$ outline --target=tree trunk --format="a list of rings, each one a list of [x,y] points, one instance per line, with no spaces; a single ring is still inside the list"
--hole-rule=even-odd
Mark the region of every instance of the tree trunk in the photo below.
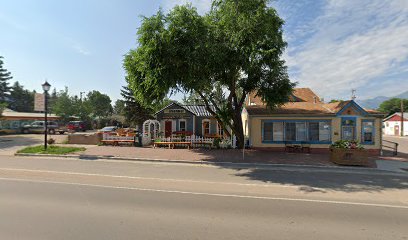
[[[237,139],[237,148],[239,149],[243,149],[244,147],[244,137],[242,120],[240,112],[236,111],[233,116],[232,132],[234,133]]]

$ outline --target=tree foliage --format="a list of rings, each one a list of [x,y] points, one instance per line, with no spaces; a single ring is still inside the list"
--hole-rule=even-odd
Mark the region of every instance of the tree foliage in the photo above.
[[[115,103],[113,107],[113,113],[119,115],[124,115],[125,109],[124,111],[125,105],[125,101],[120,99],[117,99],[115,102]]]
[[[91,113],[94,118],[101,119],[105,118],[111,115],[113,111],[111,104],[111,100],[109,96],[105,94],[103,94],[98,91],[95,90],[88,93],[86,102],[89,106],[91,110]]]
[[[389,115],[390,115],[396,112],[401,112],[401,99],[399,98],[392,98],[390,99],[385,101],[381,103],[378,109],[380,111]],[[404,112],[407,112],[408,110],[408,99],[402,99],[404,107]]]
[[[125,86],[123,86],[121,90],[121,94],[124,100],[124,107],[123,112],[127,123],[132,126],[138,126],[142,125],[144,121],[151,118],[154,112],[153,108],[141,104],[137,101],[136,100],[133,92],[129,87]]]
[[[11,88],[10,92],[9,101],[9,108],[15,111],[22,112],[33,112],[34,110],[34,96],[35,92],[24,89],[24,86],[20,85],[18,81],[16,81]]]
[[[4,68],[3,65],[4,63],[2,59],[4,58],[1,55],[0,57],[0,103],[5,103],[8,99],[9,93],[10,91],[9,80],[13,79],[12,78],[11,73]]]
[[[138,48],[130,51],[125,57],[124,64],[127,73],[127,77],[136,99],[141,102],[150,102],[162,99],[169,93],[180,91],[197,94],[205,104],[210,112],[225,126],[229,126],[237,136],[239,146],[243,147],[243,134],[241,112],[246,97],[250,92],[254,92],[272,108],[280,105],[287,101],[294,85],[289,80],[284,62],[281,57],[286,45],[282,35],[283,20],[279,16],[275,10],[267,5],[268,0],[213,0],[210,13],[200,16],[192,5],[176,6],[167,15],[160,11],[156,14],[144,19],[138,33]],[[217,87],[223,91],[223,98],[216,98]],[[212,111],[211,105],[215,107],[216,112]]]
[[[62,121],[65,122],[69,121],[76,113],[77,109],[74,103],[74,98],[70,96],[68,92],[68,88],[67,87],[63,90],[59,91],[56,95],[57,96],[55,100],[52,105],[51,112],[59,116],[60,116]]]

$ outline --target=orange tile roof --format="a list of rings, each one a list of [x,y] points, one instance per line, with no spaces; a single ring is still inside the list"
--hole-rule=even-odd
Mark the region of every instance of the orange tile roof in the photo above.
[[[351,100],[335,102],[331,103],[326,103],[322,102],[318,96],[309,88],[294,88],[292,95],[289,102],[278,107],[274,109],[267,107],[265,103],[254,93],[249,94],[246,109],[250,115],[257,115],[280,114],[297,114],[328,115],[333,115],[339,112],[345,106],[351,102]],[[363,109],[370,114],[383,114],[380,112],[375,110],[367,109]]]
[[[302,102],[321,103],[321,101],[319,97],[309,88],[294,88],[292,94],[292,96],[290,96],[290,102]],[[249,94],[248,98],[247,105],[265,105],[265,104],[260,97],[256,96],[256,92],[253,92]]]
[[[259,115],[280,114],[315,114],[319,115],[336,114],[334,112],[324,106],[325,104],[320,103],[304,102],[289,102],[274,109],[269,108],[265,105],[254,105],[245,107],[250,115]]]

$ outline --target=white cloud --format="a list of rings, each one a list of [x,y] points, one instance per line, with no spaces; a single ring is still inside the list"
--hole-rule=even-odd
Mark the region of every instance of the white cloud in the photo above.
[[[167,11],[173,8],[174,6],[179,5],[183,5],[187,3],[191,3],[192,5],[192,6],[196,7],[198,12],[201,14],[202,14],[209,11],[211,7],[212,1],[213,0],[165,0],[165,2],[163,6],[166,11]]]
[[[86,56],[91,54],[89,50],[88,50],[84,47],[79,44],[75,43],[77,44],[73,44],[72,48],[78,52],[79,53]]]
[[[314,34],[303,43],[296,46],[290,45],[286,57],[292,78],[303,86],[311,87],[323,96],[332,98],[349,96],[351,88],[361,89],[360,94],[369,97],[383,94],[385,89],[390,83],[385,78],[394,71],[401,71],[401,65],[407,65],[408,55],[408,0],[358,0],[327,0],[321,15],[304,29]],[[408,81],[396,78],[393,82],[398,81],[401,89],[408,89]],[[370,88],[370,92],[362,92],[367,84],[370,85],[375,79],[377,88]],[[399,92],[393,93],[389,91],[395,88],[387,88],[389,94],[398,94]],[[383,82],[381,85],[381,77],[385,77]]]

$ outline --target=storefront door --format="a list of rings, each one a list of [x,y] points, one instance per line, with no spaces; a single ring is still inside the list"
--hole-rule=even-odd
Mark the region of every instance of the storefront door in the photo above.
[[[172,121],[165,121],[165,137],[170,137],[172,133]]]
[[[399,126],[400,125],[395,125],[394,128],[394,134],[395,136],[399,136],[400,135]]]

